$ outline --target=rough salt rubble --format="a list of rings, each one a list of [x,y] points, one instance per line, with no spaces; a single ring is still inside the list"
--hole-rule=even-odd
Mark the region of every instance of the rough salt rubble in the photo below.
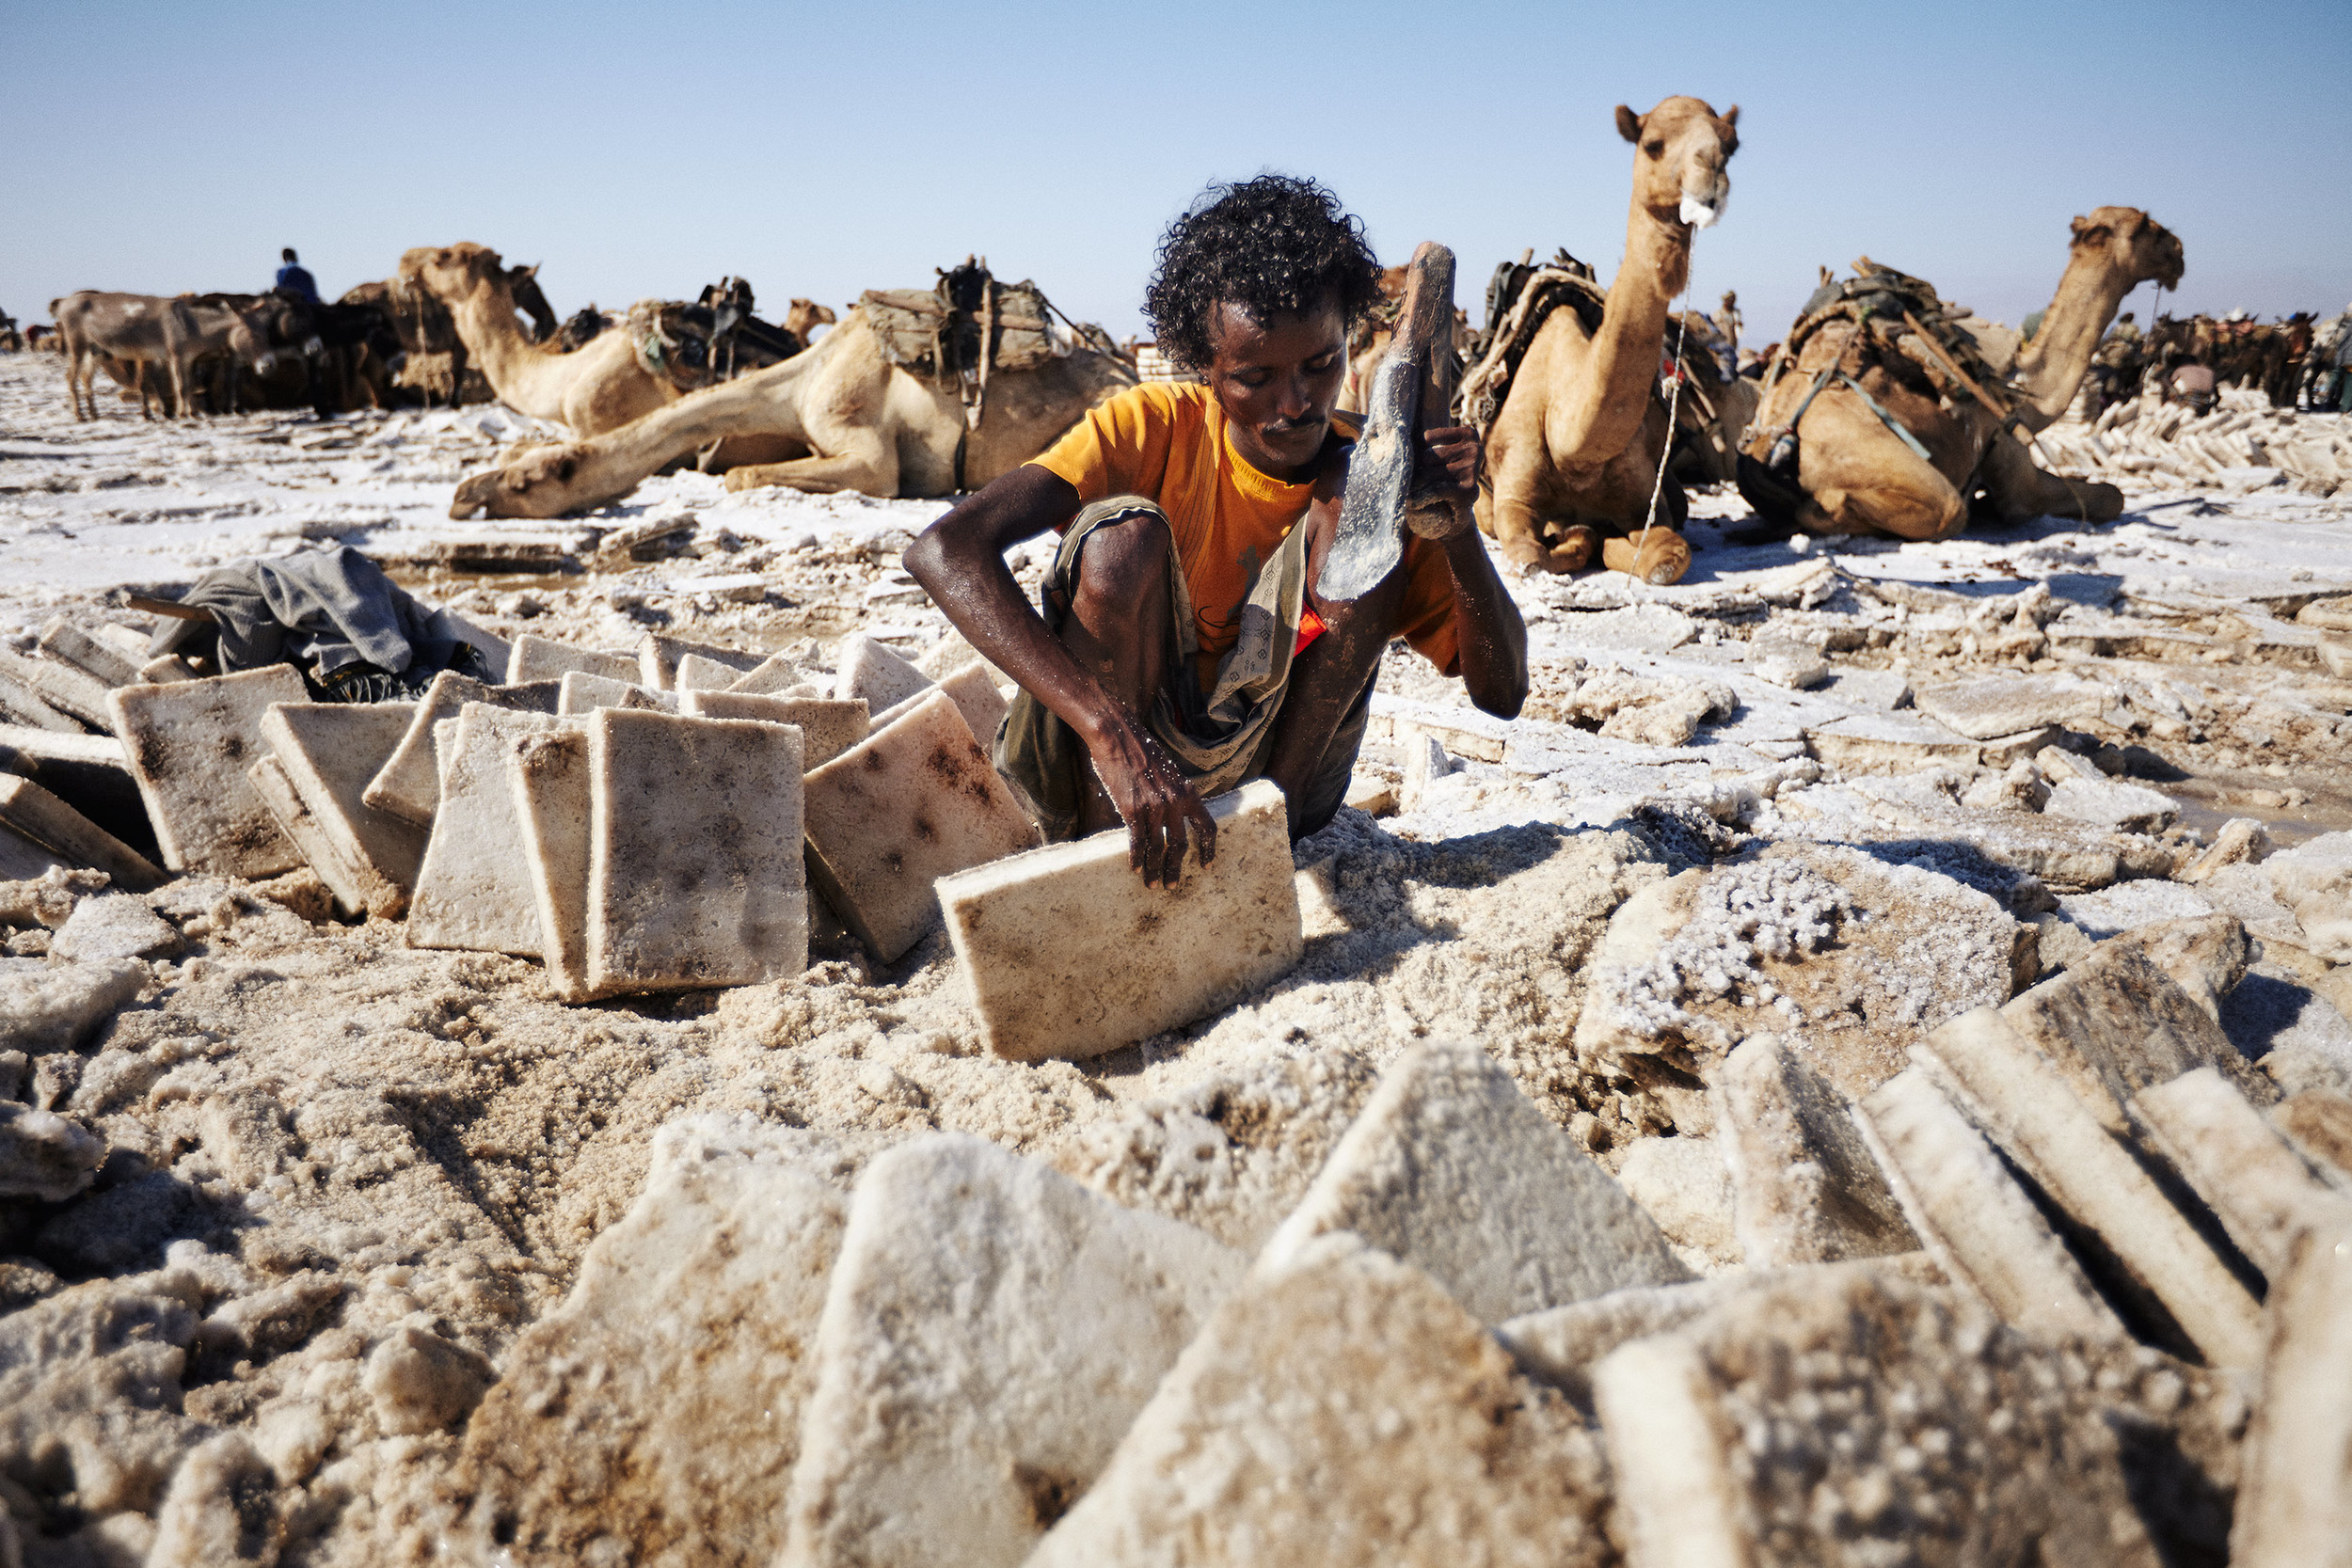
[[[0,1554],[37,1563],[931,1560],[941,1539],[989,1560],[1462,1560],[2011,1561],[2037,1539],[2088,1560],[2304,1562],[2351,1534],[2352,1479],[2312,1459],[2344,1431],[2352,1283],[2336,1264],[2352,1165],[2352,508],[2227,482],[2199,494],[2140,491],[2112,528],[2043,524],[1933,546],[1725,545],[1731,499],[1700,497],[1692,580],[1661,591],[1606,577],[1515,582],[1531,624],[1536,695],[1517,723],[1491,721],[1406,656],[1388,661],[1353,811],[1297,850],[1298,966],[1202,1019],[1081,1063],[995,1056],[941,932],[883,965],[817,911],[805,977],[572,1006],[533,958],[410,947],[400,920],[353,920],[317,876],[177,875],[151,891],[80,870],[1,882]],[[449,483],[528,429],[502,411],[70,427],[48,361],[1,357],[0,620],[28,664],[54,617],[103,642],[113,586],[171,589],[228,557],[352,542],[495,635],[631,654],[614,676],[687,686],[698,645],[787,657],[804,704],[950,649],[895,555],[939,504],[746,493],[672,474],[596,516],[532,529],[448,522]],[[2074,1119],[2000,1099],[1987,1061],[2057,1075]],[[2101,1207],[2106,1139],[2162,1178]],[[1546,1203],[1583,1218],[1526,1232]]]

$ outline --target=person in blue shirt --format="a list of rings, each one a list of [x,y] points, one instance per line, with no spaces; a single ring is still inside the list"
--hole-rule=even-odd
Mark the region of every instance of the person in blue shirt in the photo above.
[[[318,304],[319,299],[314,281],[310,274],[298,263],[296,251],[291,246],[280,250],[283,263],[276,275],[275,287],[278,291],[292,293],[306,303]]]

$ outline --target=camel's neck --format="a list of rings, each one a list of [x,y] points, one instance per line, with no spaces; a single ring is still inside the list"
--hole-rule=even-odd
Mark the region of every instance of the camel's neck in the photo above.
[[[2013,379],[2027,404],[2021,411],[2031,429],[2042,429],[2066,412],[2121,302],[2140,280],[2094,252],[2076,252],[2071,258],[2037,335],[2020,354]]]
[[[467,349],[501,397],[513,401],[508,388],[527,377],[544,362],[556,357],[531,341],[516,323],[511,291],[486,281],[449,305],[457,331]]]
[[[1629,211],[1625,259],[1608,292],[1603,320],[1565,400],[1556,401],[1548,437],[1554,462],[1563,467],[1590,467],[1613,459],[1631,443],[1648,412],[1650,394],[1660,372],[1662,343],[1671,303],[1688,280],[1691,232],[1685,226],[1660,222],[1635,198]]]

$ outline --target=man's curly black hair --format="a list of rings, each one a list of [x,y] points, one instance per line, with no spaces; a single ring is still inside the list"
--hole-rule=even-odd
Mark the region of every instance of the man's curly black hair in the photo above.
[[[1204,372],[1214,355],[1209,334],[1210,314],[1219,302],[1233,302],[1262,325],[1278,312],[1301,312],[1330,299],[1351,328],[1378,296],[1378,267],[1359,220],[1345,214],[1332,192],[1311,180],[1269,173],[1241,183],[1213,185],[1163,233],[1155,272],[1147,289],[1145,309],[1162,352],[1184,369]]]

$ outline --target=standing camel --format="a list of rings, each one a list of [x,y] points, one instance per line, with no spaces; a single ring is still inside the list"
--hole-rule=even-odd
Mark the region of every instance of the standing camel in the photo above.
[[[891,362],[866,309],[860,306],[811,348],[779,364],[690,394],[633,422],[590,439],[531,450],[505,467],[476,473],[458,485],[452,516],[552,517],[614,501],[671,460],[724,438],[776,436],[801,444],[815,455],[734,467],[725,476],[730,491],[774,484],[817,494],[853,490],[879,497],[934,497],[980,486],[1038,454],[1096,404],[1136,382],[1131,367],[1083,343],[1034,369],[997,372],[989,384],[980,422],[969,431],[957,388]]]
[[[2111,484],[2064,480],[2042,470],[1984,399],[2006,404],[2012,423],[2030,436],[2065,414],[2122,298],[2144,280],[2176,288],[2185,270],[2182,242],[2138,209],[2110,206],[2074,219],[2068,263],[2038,331],[2006,380],[1987,381],[1982,359],[1975,374],[1958,360],[1974,356],[1964,330],[1946,329],[1943,341],[1925,343],[1903,315],[1936,334],[1932,289],[1858,261],[1867,289],[1851,303],[1815,305],[1790,332],[1793,359],[1784,351],[1752,427],[1740,477],[1741,492],[1771,529],[1828,534],[1880,533],[1906,540],[1940,540],[1962,531],[1979,489],[1990,515],[2008,522],[2046,515],[2104,523],[2121,515],[2123,496]],[[1797,455],[1793,490],[1762,463],[1794,422]],[[1986,393],[1981,400],[1954,371]]]
[[[1611,285],[1597,331],[1572,309],[1553,309],[1527,345],[1486,439],[1486,474],[1475,507],[1479,524],[1518,569],[1570,573],[1590,565],[1597,546],[1606,566],[1655,583],[1677,582],[1687,569],[1691,551],[1677,531],[1687,509],[1679,483],[1659,473],[1672,431],[1658,388],[1671,302],[1687,285],[1692,231],[1719,217],[1730,191],[1724,166],[1738,149],[1736,104],[1718,116],[1703,100],[1677,95],[1638,118],[1624,104],[1615,109],[1617,129],[1636,149],[1624,260]],[[1645,529],[1657,494],[1656,528]]]
[[[447,309],[471,360],[479,365],[500,400],[522,414],[561,422],[580,437],[614,430],[679,398],[675,385],[644,369],[628,332],[604,332],[572,354],[549,350],[525,337],[516,318],[516,282],[496,252],[469,241],[448,246],[413,248],[403,255],[399,277],[406,285],[423,290]]]

